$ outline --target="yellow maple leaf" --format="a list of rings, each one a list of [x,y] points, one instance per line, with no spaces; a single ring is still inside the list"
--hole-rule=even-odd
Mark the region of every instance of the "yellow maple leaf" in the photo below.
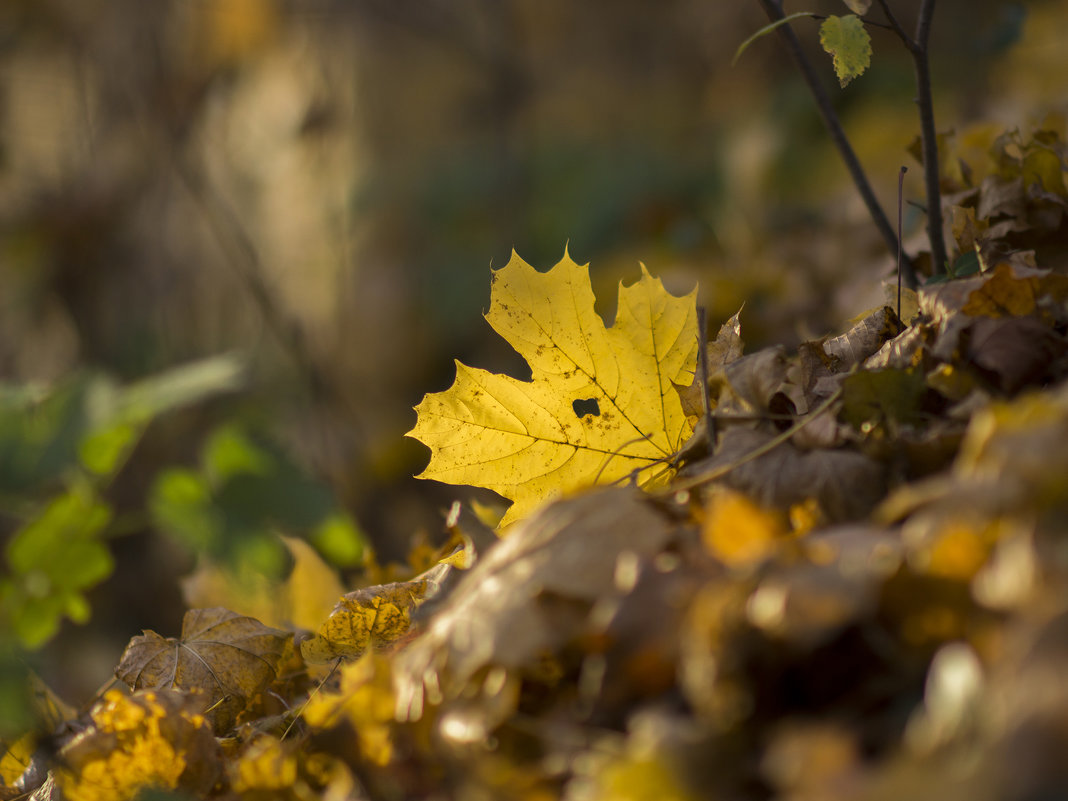
[[[539,503],[563,492],[636,474],[640,483],[649,479],[662,460],[676,452],[692,431],[674,386],[691,384],[697,354],[696,289],[682,298],[673,296],[642,266],[641,279],[631,286],[620,285],[617,318],[609,328],[597,313],[587,265],[576,264],[567,253],[549,272],[540,273],[514,254],[506,266],[494,272],[487,321],[530,364],[532,380],[524,381],[456,363],[456,381],[447,391],[427,394],[417,408],[417,425],[407,434],[431,447],[431,461],[419,478],[488,488],[514,502],[500,523],[503,527],[529,514]]]

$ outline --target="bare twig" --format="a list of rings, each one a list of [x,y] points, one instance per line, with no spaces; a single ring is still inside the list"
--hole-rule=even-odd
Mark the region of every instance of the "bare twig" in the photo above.
[[[887,0],[877,0],[885,15],[890,26],[910,51],[914,49],[916,45],[907,32],[899,22],[891,9]]]
[[[910,36],[894,15],[887,0],[877,0],[889,23],[913,58],[917,89],[916,101],[920,118],[922,155],[927,203],[927,226],[931,249],[932,269],[936,274],[946,270],[947,254],[944,238],[939,175],[939,162],[929,62],[929,40],[935,4],[935,0],[923,0],[921,6],[914,36]]]
[[[907,170],[907,166],[902,166],[899,171],[898,190],[897,225],[898,246],[897,293],[897,315],[900,320],[901,314],[902,281],[901,268],[901,255],[903,248],[901,241],[902,237],[902,204],[903,182]]]
[[[698,355],[697,376],[701,390],[702,407],[703,415],[706,425],[706,435],[710,454],[714,450],[716,436],[715,419],[712,413],[708,382],[708,353],[706,329],[707,325],[707,309],[703,306],[697,306],[698,328]]]
[[[864,17],[860,17],[862,23],[866,26],[881,28],[888,30],[894,30],[892,25],[885,23],[875,21]],[[828,19],[830,15],[816,14],[812,14],[810,18],[821,21]]]
[[[795,61],[812,94],[825,125],[865,204],[890,253],[896,255],[898,251],[898,240],[886,213],[882,208],[860,163],[847,137],[831,101],[812,64],[805,54],[799,39],[788,23],[778,28],[778,32]],[[759,0],[766,14],[774,22],[785,17],[781,0]],[[916,288],[917,282],[914,267],[910,258],[902,253],[902,273],[909,288]]]

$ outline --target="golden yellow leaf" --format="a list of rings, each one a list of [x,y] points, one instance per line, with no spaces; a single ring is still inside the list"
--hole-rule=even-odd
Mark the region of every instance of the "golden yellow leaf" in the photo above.
[[[447,391],[426,395],[417,408],[418,422],[408,435],[431,447],[431,461],[419,478],[486,487],[515,502],[500,523],[505,526],[525,516],[546,499],[586,485],[612,482],[635,471],[641,481],[650,479],[654,464],[675,452],[692,432],[674,386],[691,384],[697,353],[696,290],[681,298],[670,295],[642,266],[642,278],[632,286],[620,286],[617,319],[609,329],[597,314],[587,266],[579,266],[567,255],[549,271],[541,274],[516,255],[493,276],[488,322],[531,365],[532,381],[523,381],[458,364],[455,382]]]
[[[358,657],[370,648],[383,648],[401,637],[410,629],[411,613],[424,598],[432,583],[425,575],[408,582],[397,582],[360,589],[342,596],[315,636],[301,643],[301,653],[309,663],[324,663],[340,657]]]
[[[135,797],[145,787],[179,788],[199,794],[210,790],[218,774],[217,746],[205,718],[194,711],[202,699],[177,692],[144,692],[129,696],[112,689],[90,712],[91,725],[64,747],[60,754],[61,769],[57,773],[57,780],[67,801],[121,801]]]
[[[258,621],[221,608],[189,610],[183,617],[182,639],[164,638],[152,630],[130,641],[115,672],[118,677],[133,689],[168,689],[197,690],[204,693],[204,709],[211,708],[210,715],[216,731],[226,731],[254,696],[266,688],[275,677],[278,665],[291,638],[290,633],[266,627]]]

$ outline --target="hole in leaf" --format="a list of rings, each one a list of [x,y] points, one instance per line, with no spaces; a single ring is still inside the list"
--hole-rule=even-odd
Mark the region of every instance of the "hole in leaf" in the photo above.
[[[597,416],[601,415],[598,402],[596,398],[590,398],[588,399],[578,399],[573,402],[573,409],[577,417],[581,418],[587,415]]]

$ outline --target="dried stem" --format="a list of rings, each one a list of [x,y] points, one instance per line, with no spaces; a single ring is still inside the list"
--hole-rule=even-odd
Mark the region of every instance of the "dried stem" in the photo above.
[[[885,212],[882,208],[860,163],[848,139],[826,91],[819,79],[811,62],[807,57],[796,34],[788,23],[778,28],[778,32],[795,61],[812,94],[825,125],[865,204],[890,253],[896,256],[899,248],[898,241],[893,228]],[[777,21],[785,17],[781,0],[759,0],[770,21]],[[917,282],[914,265],[907,255],[902,254],[902,274],[909,288],[916,288]]]

